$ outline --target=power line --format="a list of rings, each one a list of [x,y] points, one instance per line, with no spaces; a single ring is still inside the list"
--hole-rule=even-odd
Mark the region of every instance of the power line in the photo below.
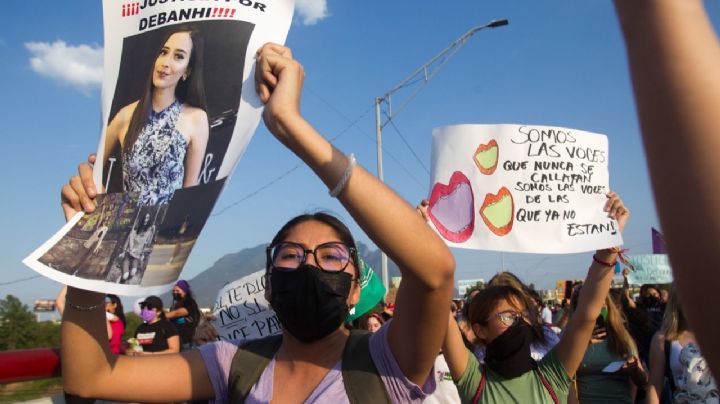
[[[392,118],[388,117],[388,121],[398,134],[406,146],[410,151],[420,165],[421,165],[428,175],[430,175],[430,171],[416,153],[407,140],[394,123],[394,121]]]
[[[11,281],[5,282],[0,283],[0,286],[5,286],[22,282],[42,277],[42,275],[37,275],[29,277]]]

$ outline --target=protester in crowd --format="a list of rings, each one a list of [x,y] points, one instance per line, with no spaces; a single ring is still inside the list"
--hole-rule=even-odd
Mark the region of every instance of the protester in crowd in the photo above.
[[[194,333],[192,341],[193,346],[198,347],[208,343],[220,340],[218,331],[213,323],[215,317],[210,313],[207,314],[200,312],[200,319]]]
[[[472,328],[478,339],[486,348],[485,363],[481,364],[477,359],[464,345],[460,333],[452,316],[448,315],[448,330],[443,346],[444,355],[463,402],[511,402],[544,403],[564,401],[568,394],[571,380],[582,361],[596,321],[612,281],[619,250],[615,248],[598,250],[594,255],[577,307],[557,345],[538,362],[532,359],[530,352],[533,330],[529,316],[534,304],[519,289],[511,286],[490,286],[482,290],[470,303],[469,318]],[[607,202],[604,208],[610,218],[616,218],[622,232],[630,213],[615,193],[609,193]]]
[[[173,303],[169,311],[165,313],[166,318],[170,320],[176,327],[179,332],[182,350],[186,350],[192,348],[194,333],[199,322],[201,313],[194,298],[188,282],[182,279],[177,281],[172,291]]]
[[[363,329],[372,332],[376,332],[381,328],[384,323],[384,320],[380,314],[376,313],[369,313],[364,319]]]
[[[653,336],[650,355],[650,383],[647,393],[647,404],[660,404],[666,380],[668,385],[672,403],[683,403],[694,404],[720,402],[720,394],[716,383],[705,360],[701,354],[694,334],[690,331],[680,303],[674,290],[670,294],[661,329]]]
[[[720,137],[717,132],[720,125],[720,69],[720,44],[708,17],[703,0],[670,0],[636,1],[614,0],[627,48],[631,75],[655,200],[672,265],[674,278],[690,327],[696,336],[712,369],[720,369],[720,322],[707,320],[720,318],[720,305],[708,303],[708,297],[715,296],[720,285],[720,271],[708,270],[708,257],[713,257],[720,248],[720,222],[718,214],[720,203],[720,159],[716,156],[720,146]],[[679,158],[683,164],[669,164]]]
[[[628,270],[624,268],[623,273],[624,280],[622,291],[622,305],[624,314],[627,319],[628,329],[633,338],[637,344],[639,355],[642,361],[647,364],[649,360],[649,353],[652,336],[657,332],[661,324],[661,316],[659,316],[660,305],[659,292],[657,288],[653,285],[642,285],[638,302],[636,302],[630,297],[627,276]]]
[[[642,389],[647,385],[648,376],[638,356],[636,345],[630,334],[625,327],[622,315],[610,294],[605,298],[605,303],[595,321],[595,326],[589,341],[589,345],[576,374],[576,385],[571,390],[568,401],[583,403],[622,403],[631,404],[635,402],[636,393],[638,389]],[[577,306],[582,289],[580,286],[574,293],[571,300],[571,319],[573,311]]]
[[[197,185],[209,134],[209,129],[203,72],[204,40],[197,31],[187,26],[181,26],[168,34],[159,47],[156,58],[149,72],[143,95],[140,99],[120,109],[111,120],[107,128],[104,149],[105,168],[114,151],[119,145],[122,171],[123,192],[138,192],[138,204],[143,205],[155,205],[168,203],[177,189]],[[121,191],[110,187],[112,192]],[[112,175],[106,170],[105,176]]]
[[[491,278],[488,284],[490,286],[509,286],[519,291],[524,296],[524,300],[530,303],[528,311],[528,319],[532,328],[532,333],[531,354],[533,359],[538,361],[558,343],[559,339],[557,333],[548,326],[544,324],[540,316],[538,309],[539,296],[524,283],[513,273],[505,271],[497,274]],[[482,362],[485,356],[485,346],[481,344],[475,351],[478,360]]]
[[[374,176],[355,164],[354,156],[346,156],[321,137],[299,113],[299,101],[303,77],[302,66],[293,59],[289,48],[268,43],[258,51],[256,70],[257,90],[265,106],[264,119],[269,131],[309,166],[340,200],[363,230],[399,267],[403,276],[392,321],[375,334],[349,334],[343,324],[349,306],[360,301],[359,269],[354,242],[346,226],[332,216],[322,213],[304,215],[294,218],[279,231],[268,249],[267,278],[268,296],[283,328],[282,338],[263,339],[239,349],[231,342],[212,343],[181,354],[158,355],[146,358],[114,357],[97,342],[101,336],[96,293],[71,288],[68,292],[69,304],[63,322],[62,357],[64,381],[67,389],[77,394],[127,401],[183,401],[191,399],[213,398],[217,402],[248,400],[258,402],[344,402],[360,395],[360,402],[420,402],[435,386],[432,368],[444,336],[448,305],[453,289],[454,259],[447,246],[401,198]],[[73,177],[63,191],[63,204],[70,215],[82,206],[91,206],[94,193],[89,165],[80,165],[80,177]],[[348,357],[351,363],[361,362],[374,388],[357,390],[357,372],[343,372],[341,357],[349,339],[354,342]],[[278,343],[269,349],[266,362],[243,362],[250,350]],[[243,371],[255,372],[257,378],[248,379],[242,376]],[[367,195],[373,195],[373,203],[368,203]],[[344,379],[352,389],[346,389]]]
[[[176,327],[169,321],[165,317],[162,300],[156,296],[150,296],[140,303],[142,323],[136,329],[134,336],[142,350],[141,351],[131,349],[126,352],[130,355],[136,355],[176,353],[180,351],[180,340]]]
[[[124,348],[122,338],[124,334],[127,323],[125,317],[122,302],[117,295],[111,294],[107,294],[105,297],[105,307],[107,320],[110,326],[109,341],[110,345],[110,349],[113,354],[120,354],[124,353]]]

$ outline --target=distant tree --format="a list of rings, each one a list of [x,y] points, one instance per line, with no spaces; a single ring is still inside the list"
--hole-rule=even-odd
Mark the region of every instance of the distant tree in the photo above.
[[[12,295],[7,295],[6,299],[0,299],[0,350],[7,350],[29,348],[34,347],[36,343],[37,331],[37,323],[34,315],[30,310],[28,306],[23,304],[18,298]]]

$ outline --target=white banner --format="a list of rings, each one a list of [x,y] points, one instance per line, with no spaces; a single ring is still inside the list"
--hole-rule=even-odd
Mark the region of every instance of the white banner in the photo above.
[[[428,215],[432,224],[450,246],[487,250],[540,253],[570,253],[588,251],[623,244],[616,221],[608,218],[603,209],[608,189],[608,145],[606,136],[578,130],[558,127],[523,125],[457,125],[438,128],[433,131],[431,189],[429,199]]]
[[[226,285],[219,292],[215,303],[213,307],[214,325],[221,339],[226,340],[251,340],[281,333],[282,327],[276,315],[265,298],[265,268]]]
[[[263,110],[254,86],[255,52],[266,42],[284,43],[292,18],[293,0],[262,1],[238,0],[231,1],[103,0],[105,35],[102,111],[103,127],[94,170],[95,184],[106,193],[99,197],[97,210],[89,215],[79,214],[23,262],[51,279],[80,288],[124,295],[144,295],[159,294],[169,290],[177,279],[227,179],[241,157],[259,122]]]

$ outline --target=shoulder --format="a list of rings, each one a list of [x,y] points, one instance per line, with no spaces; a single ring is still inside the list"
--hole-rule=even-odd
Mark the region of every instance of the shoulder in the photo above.
[[[187,118],[193,123],[198,124],[203,124],[207,125],[208,121],[208,117],[207,112],[203,109],[192,106],[188,104],[184,103],[182,110],[182,114]]]
[[[116,119],[118,119],[122,122],[130,122],[131,119],[134,112],[138,105],[139,101],[136,101],[132,103],[127,105],[120,109],[116,115]]]
[[[168,320],[163,320],[160,322],[161,326],[169,336],[177,335],[178,333],[177,329],[173,323]]]

